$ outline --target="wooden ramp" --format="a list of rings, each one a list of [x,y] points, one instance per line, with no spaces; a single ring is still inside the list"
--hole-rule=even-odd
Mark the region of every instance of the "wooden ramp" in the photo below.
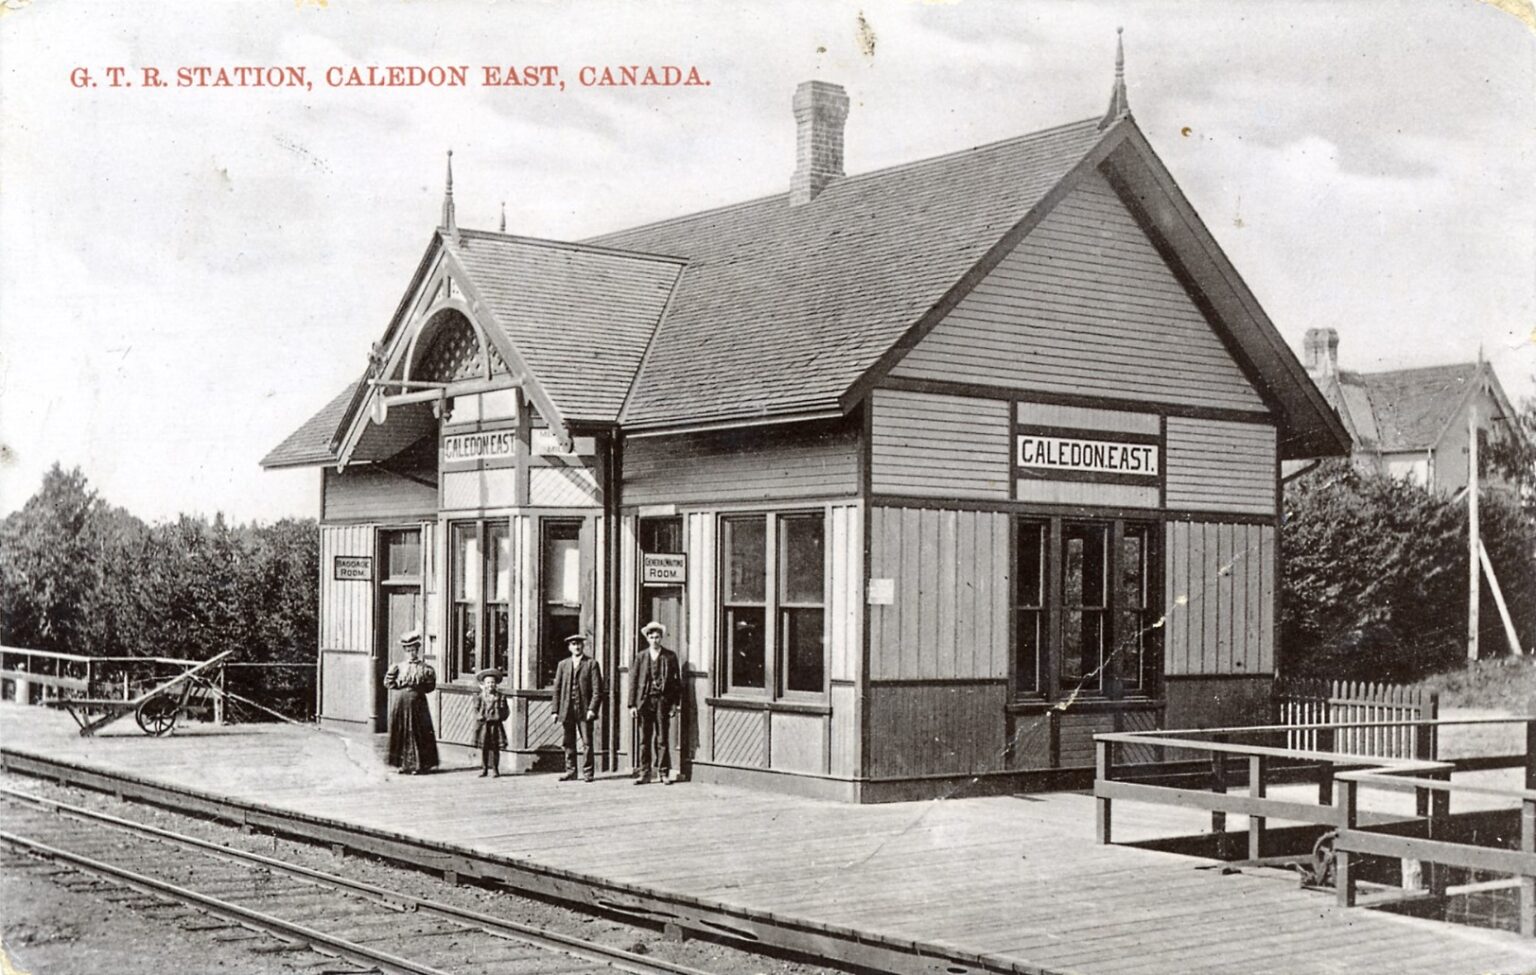
[[[1295,880],[1276,871],[1224,872],[1207,861],[1093,842],[1093,798],[1081,793],[856,807],[689,783],[635,788],[625,776],[561,784],[551,775],[480,779],[468,767],[420,777],[397,777],[382,766],[375,742],[290,726],[194,727],[157,740],[126,732],[81,739],[64,714],[0,704],[0,736],[11,755],[30,753],[199,794],[242,800],[252,809],[299,815],[316,824],[353,824],[423,853],[417,862],[442,869],[444,851],[464,850],[627,902],[690,904],[736,918],[767,942],[777,930],[790,944],[863,943],[892,970],[1120,973],[1295,973],[1385,972],[1438,974],[1536,971],[1536,945],[1508,935],[1335,906],[1331,895],[1299,891]],[[1120,837],[1200,831],[1198,816],[1140,805],[1122,815]]]

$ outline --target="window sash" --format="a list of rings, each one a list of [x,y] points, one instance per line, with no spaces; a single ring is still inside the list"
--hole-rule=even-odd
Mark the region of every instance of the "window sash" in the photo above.
[[[718,592],[720,607],[718,647],[723,693],[775,698],[820,697],[826,695],[827,659],[826,599],[828,563],[826,515],[823,511],[720,515]]]

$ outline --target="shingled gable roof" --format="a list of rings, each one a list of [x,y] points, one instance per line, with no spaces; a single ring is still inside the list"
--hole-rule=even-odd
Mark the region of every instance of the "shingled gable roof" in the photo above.
[[[1349,435],[1182,195],[1129,115],[1102,130],[1098,119],[1086,120],[952,154],[835,181],[810,203],[791,208],[787,193],[592,238],[585,246],[620,261],[628,257],[679,267],[653,255],[671,254],[687,264],[673,279],[670,301],[656,306],[660,319],[618,420],[631,430],[742,423],[846,411],[1074,186],[1079,176],[1104,167],[1214,324],[1279,420],[1284,459],[1348,453]],[[490,242],[475,256],[476,241],[499,241],[502,235],[468,233],[472,283],[487,290],[486,303],[517,321],[517,347],[537,357],[566,397],[579,396],[583,347],[562,342],[560,331],[540,327],[533,309],[561,307],[518,296],[518,288],[542,286],[538,275],[521,276]],[[612,362],[631,361],[641,329],[631,320],[621,330],[623,351]],[[572,305],[592,299],[578,289],[557,291]],[[597,393],[606,405],[617,380]]]
[[[677,258],[463,229],[449,247],[448,260],[462,271],[461,285],[483,303],[485,327],[498,326],[506,346],[492,337],[503,357],[520,361],[566,422],[614,423],[684,263]],[[263,459],[262,467],[310,466],[338,461],[340,442],[367,400],[367,390],[356,382]],[[396,336],[409,302],[444,243],[442,234],[435,235],[385,337],[386,344]]]
[[[1486,367],[1476,361],[1431,367],[1374,373],[1340,372],[1337,385],[1357,427],[1368,427],[1372,432],[1371,437],[1362,437],[1367,447],[1384,452],[1424,450],[1433,447],[1460,413],[1462,406],[1474,391]],[[1495,397],[1507,403],[1494,378]],[[1368,418],[1359,416],[1362,404],[1370,409]]]
[[[1092,119],[981,147],[834,181],[807,205],[791,206],[787,193],[593,238],[593,243],[681,254],[689,266],[643,365],[621,418],[625,427],[636,429],[844,410],[843,394],[1094,149],[1103,136]]]
[[[681,254],[689,263],[620,419],[628,430],[738,423],[776,417],[846,411],[1043,218],[1084,174],[1109,167],[1155,240],[1192,289],[1280,421],[1284,457],[1347,454],[1349,435],[1189,205],[1129,115],[1114,122],[1087,120],[939,157],[834,181],[809,204],[791,207],[785,194],[593,238],[593,243]]]

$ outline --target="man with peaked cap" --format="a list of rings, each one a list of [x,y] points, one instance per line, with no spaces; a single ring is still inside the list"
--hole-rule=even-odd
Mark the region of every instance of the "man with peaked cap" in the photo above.
[[[653,621],[644,626],[641,631],[648,646],[637,654],[632,666],[628,705],[638,718],[640,775],[634,784],[642,785],[651,782],[653,768],[658,773],[663,784],[671,784],[669,736],[671,713],[681,696],[680,666],[676,655],[661,644],[667,632],[663,624]]]
[[[559,663],[555,676],[553,704],[554,717],[562,723],[565,773],[559,781],[571,781],[577,778],[576,756],[578,736],[584,749],[581,773],[585,782],[593,781],[595,773],[594,723],[605,694],[603,679],[598,663],[585,655],[586,635],[578,633],[566,639],[570,656]]]

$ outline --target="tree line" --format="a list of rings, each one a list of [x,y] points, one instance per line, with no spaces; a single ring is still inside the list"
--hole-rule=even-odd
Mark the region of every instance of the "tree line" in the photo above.
[[[0,642],[7,646],[93,656],[206,658],[235,649],[231,663],[291,663],[311,665],[317,660],[318,528],[313,519],[285,519],[269,524],[230,525],[221,514],[211,519],[187,515],[153,525],[101,499],[78,468],[66,471],[56,464],[24,506],[0,522]],[[236,668],[230,672],[230,690],[297,717],[313,714],[313,668]]]

